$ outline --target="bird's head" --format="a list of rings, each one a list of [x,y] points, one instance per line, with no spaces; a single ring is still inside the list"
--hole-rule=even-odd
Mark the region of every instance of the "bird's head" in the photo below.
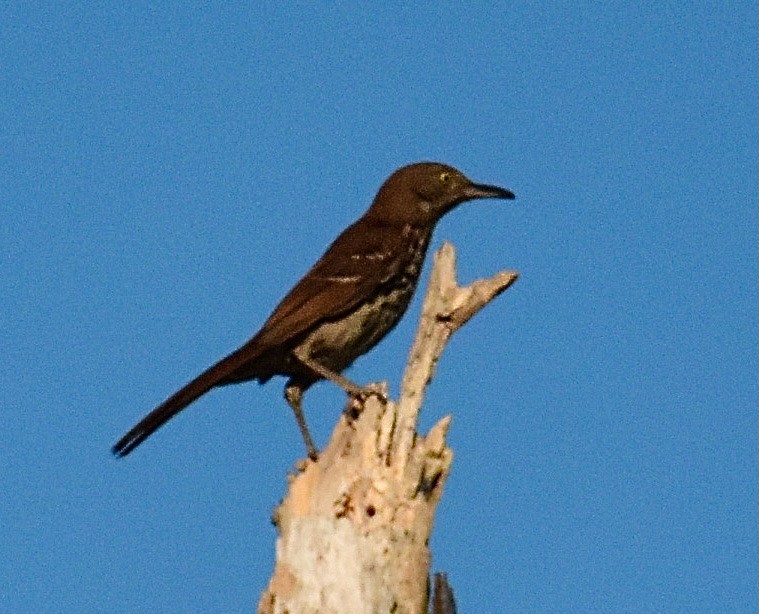
[[[445,164],[428,162],[423,162],[405,166],[395,171],[383,184],[366,215],[385,223],[398,224],[427,225],[436,223],[444,214],[465,201],[483,198],[491,198],[514,199],[514,193],[498,186],[474,183],[458,170]]]

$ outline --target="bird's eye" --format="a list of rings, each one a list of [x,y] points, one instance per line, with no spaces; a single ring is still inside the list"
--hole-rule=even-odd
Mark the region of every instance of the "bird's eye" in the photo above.
[[[450,173],[446,172],[442,172],[439,176],[440,182],[443,183],[447,183],[450,179]]]

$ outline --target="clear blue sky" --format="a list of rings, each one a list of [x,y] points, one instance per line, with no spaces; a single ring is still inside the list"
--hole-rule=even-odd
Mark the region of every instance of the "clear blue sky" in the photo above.
[[[449,440],[457,455],[432,538],[434,569],[448,572],[462,612],[755,612],[757,608],[757,11],[755,3],[480,3],[438,3],[412,8],[302,5],[214,7],[198,3],[4,3],[0,8],[0,225],[3,442],[0,448],[0,612],[243,611],[252,609],[271,572],[275,534],[268,517],[286,489],[285,474],[304,450],[282,392],[283,379],[219,390],[203,398],[122,462],[111,458],[108,448],[129,426],[183,383],[252,335],[276,303],[343,227],[362,213],[385,176],[402,164],[426,158],[454,164],[478,181],[502,184],[518,194],[515,202],[475,201],[452,213],[436,230],[434,248],[445,238],[457,245],[463,282],[509,267],[521,271],[521,280],[459,333],[444,356],[424,407],[424,429],[448,412],[455,416]],[[419,312],[419,296],[399,328],[349,372],[357,382],[387,379],[394,395]],[[343,404],[342,392],[322,383],[306,396],[306,411],[319,444],[324,444]]]

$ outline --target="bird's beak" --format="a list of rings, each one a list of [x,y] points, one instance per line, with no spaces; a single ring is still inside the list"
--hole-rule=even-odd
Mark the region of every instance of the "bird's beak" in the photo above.
[[[464,188],[464,194],[467,199],[495,198],[508,199],[514,199],[515,195],[511,191],[497,186],[482,184],[471,183]]]

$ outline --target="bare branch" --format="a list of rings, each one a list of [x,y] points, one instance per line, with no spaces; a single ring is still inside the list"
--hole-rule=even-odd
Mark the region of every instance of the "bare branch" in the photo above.
[[[416,427],[425,389],[433,377],[438,360],[450,336],[468,321],[477,312],[516,281],[518,273],[510,271],[501,272],[488,279],[476,281],[468,287],[460,288],[456,281],[456,256],[454,246],[447,242],[436,252],[428,291],[425,298],[418,330],[410,352],[402,382],[398,413],[398,450],[409,450],[416,432]]]

